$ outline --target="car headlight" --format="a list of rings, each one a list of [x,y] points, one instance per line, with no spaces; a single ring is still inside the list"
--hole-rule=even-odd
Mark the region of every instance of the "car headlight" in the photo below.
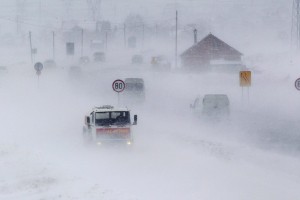
[[[133,143],[131,141],[127,141],[127,145],[131,145]]]

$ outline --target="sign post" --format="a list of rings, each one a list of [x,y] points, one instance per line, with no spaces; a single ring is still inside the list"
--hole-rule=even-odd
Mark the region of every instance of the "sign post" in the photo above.
[[[37,48],[32,48],[31,53],[33,57],[33,61],[34,63],[35,59],[37,52]]]
[[[38,88],[39,86],[39,77],[41,74],[43,68],[43,64],[41,62],[37,62],[34,66],[34,68],[36,71],[36,73],[38,77]]]
[[[248,99],[249,102],[249,88],[251,87],[252,78],[251,75],[252,75],[251,72],[252,71],[240,71],[239,76],[240,81],[240,85],[242,88],[242,99],[244,99],[244,92],[243,88],[246,87],[247,87],[247,91],[248,91],[247,93]]]
[[[120,103],[120,92],[123,92],[125,88],[125,82],[119,79],[115,80],[112,84],[112,87],[114,91],[118,93],[118,106]]]

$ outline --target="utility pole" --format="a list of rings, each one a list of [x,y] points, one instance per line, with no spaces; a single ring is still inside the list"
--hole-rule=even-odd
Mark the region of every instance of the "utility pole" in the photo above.
[[[39,24],[41,24],[42,12],[42,7],[41,0],[39,0]]]
[[[300,51],[300,0],[293,0],[292,18],[291,36],[291,47],[296,47],[298,51],[299,49]]]
[[[20,32],[20,25],[19,20],[19,16],[18,14],[16,20],[17,30],[17,34],[21,33]]]
[[[108,40],[108,32],[106,30],[105,37],[105,46],[107,52]]]
[[[124,24],[124,46],[126,49],[126,24]]]
[[[53,44],[52,42],[53,54],[53,60],[55,60],[55,33],[53,30],[52,34]]]
[[[142,46],[144,46],[144,42],[145,30],[144,23],[142,26]]]
[[[197,42],[197,29],[194,29],[194,44],[198,43]]]
[[[32,45],[31,32],[30,30],[29,32],[29,36],[30,48],[31,61],[33,64],[33,58]]]
[[[83,56],[83,42],[84,38],[83,40],[84,36],[84,31],[82,28],[81,33],[81,56]]]
[[[15,0],[16,4],[16,18],[17,24],[16,22],[17,28],[17,33],[20,34],[21,32],[21,23],[19,22],[22,22],[24,16],[25,8],[26,10],[27,1],[25,0]]]
[[[177,53],[178,55],[177,51],[177,47],[178,43],[177,45],[178,41],[178,12],[176,9],[176,26],[175,41],[175,65],[176,69],[178,65],[177,62]]]

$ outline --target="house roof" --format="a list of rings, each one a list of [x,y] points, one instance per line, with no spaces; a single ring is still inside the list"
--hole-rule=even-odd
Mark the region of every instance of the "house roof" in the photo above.
[[[199,56],[218,55],[233,55],[240,56],[244,55],[218,38],[210,33],[209,35],[208,35],[203,39],[188,49],[181,54],[181,57],[188,57],[192,56],[195,57]]]

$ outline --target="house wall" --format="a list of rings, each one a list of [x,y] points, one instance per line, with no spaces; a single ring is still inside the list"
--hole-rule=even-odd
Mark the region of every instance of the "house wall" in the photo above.
[[[219,60],[234,61],[241,62],[241,56],[229,55],[213,55],[209,57],[193,56],[189,56],[181,57],[181,64],[182,68],[189,70],[210,70],[211,66],[212,67],[210,63],[211,60]],[[225,68],[230,67],[230,65],[224,65]]]

